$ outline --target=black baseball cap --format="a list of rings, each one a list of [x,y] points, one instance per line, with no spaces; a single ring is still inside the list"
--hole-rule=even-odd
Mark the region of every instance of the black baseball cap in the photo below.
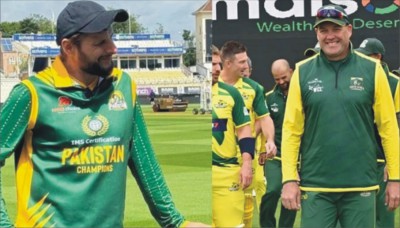
[[[400,76],[400,68],[398,69],[392,70],[391,72],[396,75],[399,76]]]
[[[70,3],[63,9],[58,17],[57,22],[57,26],[56,41],[59,46],[63,38],[68,38],[77,33],[95,33],[103,31],[109,28],[113,22],[122,22],[126,21],[129,17],[128,12],[122,9],[114,10],[106,10],[104,7],[97,3],[92,1],[76,1]]]
[[[318,9],[314,26],[315,29],[319,25],[324,22],[329,22],[334,23],[341,26],[344,26],[350,23],[349,22],[348,16],[344,9],[340,6],[338,5],[331,4],[323,6],[322,7]]]
[[[309,57],[313,56],[315,54],[319,53],[320,49],[320,46],[318,41],[315,46],[312,48],[307,48],[304,52],[304,56]]]
[[[385,50],[384,46],[381,41],[376,38],[368,38],[364,40],[363,40],[359,48],[355,49],[355,50],[360,52],[366,55],[377,54],[385,55]]]

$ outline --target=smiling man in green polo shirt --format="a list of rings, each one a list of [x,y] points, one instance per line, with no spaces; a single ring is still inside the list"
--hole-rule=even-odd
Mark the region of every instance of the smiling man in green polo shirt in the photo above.
[[[282,173],[283,177],[282,202],[285,207],[292,210],[302,209],[301,227],[335,227],[339,220],[342,227],[373,227],[375,223],[375,199],[376,191],[379,187],[377,178],[376,152],[378,145],[374,132],[374,124],[376,124],[382,143],[386,159],[389,177],[386,192],[386,203],[389,210],[394,210],[399,206],[400,182],[399,155],[399,132],[396,121],[394,105],[385,73],[380,63],[353,50],[350,40],[352,33],[352,26],[346,13],[342,7],[335,5],[327,5],[318,9],[314,27],[321,49],[319,53],[296,64],[296,68],[293,74],[289,91],[283,127],[282,146]],[[301,154],[301,169],[298,177],[297,160]]]

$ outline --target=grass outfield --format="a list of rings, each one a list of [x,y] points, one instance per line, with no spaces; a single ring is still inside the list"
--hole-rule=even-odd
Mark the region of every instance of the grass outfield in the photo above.
[[[211,118],[211,114],[201,115],[194,115],[190,112],[194,106],[190,105],[186,112],[180,113],[153,113],[149,106],[144,105],[143,109],[151,140],[158,160],[161,165],[165,178],[177,207],[188,220],[201,222],[211,224],[211,135],[210,130]],[[129,172],[127,180],[127,191],[124,227],[160,227],[152,217],[132,175]],[[8,211],[12,221],[14,221],[16,212],[16,203],[13,158],[7,160],[6,166],[2,168],[2,181],[4,198],[6,199]]]

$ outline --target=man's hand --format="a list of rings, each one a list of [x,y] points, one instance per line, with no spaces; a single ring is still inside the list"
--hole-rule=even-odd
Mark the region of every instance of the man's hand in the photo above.
[[[297,182],[288,182],[283,185],[281,196],[282,201],[282,205],[289,210],[299,210],[301,206],[301,200],[300,202],[301,196],[301,194],[299,186]]]
[[[262,166],[264,165],[267,158],[266,156],[266,152],[260,152],[259,154],[258,163],[261,167]]]
[[[250,156],[250,159],[243,159],[243,162],[240,173],[240,183],[242,186],[242,188],[243,190],[250,186],[252,182],[253,173],[252,172],[252,161]]]
[[[265,143],[266,151],[266,158],[268,159],[272,158],[276,155],[277,151],[277,150],[276,146],[273,140],[270,140]]]
[[[394,211],[398,206],[399,208],[400,198],[400,182],[396,182],[388,181],[387,184],[386,191],[385,204],[387,207],[389,211]]]

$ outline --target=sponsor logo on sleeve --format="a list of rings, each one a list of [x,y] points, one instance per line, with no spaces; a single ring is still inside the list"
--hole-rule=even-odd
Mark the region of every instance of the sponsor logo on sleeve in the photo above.
[[[212,124],[212,131],[215,132],[222,132],[227,130],[227,123],[228,119],[213,119],[212,122],[213,126]]]

